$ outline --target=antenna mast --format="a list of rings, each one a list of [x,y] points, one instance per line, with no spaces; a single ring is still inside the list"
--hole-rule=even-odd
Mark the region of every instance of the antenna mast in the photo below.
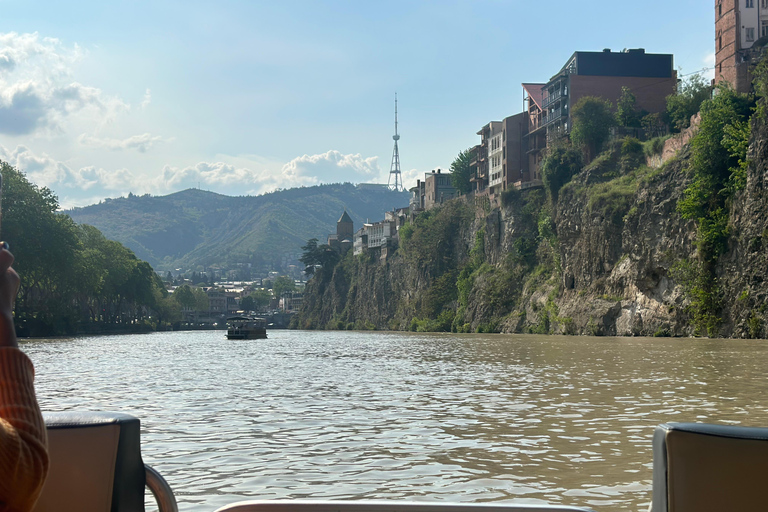
[[[394,143],[394,147],[389,178],[388,187],[391,190],[400,191],[404,190],[402,182],[399,153],[398,142],[400,138],[398,131],[397,108],[397,95],[395,92],[395,133],[393,137]]]

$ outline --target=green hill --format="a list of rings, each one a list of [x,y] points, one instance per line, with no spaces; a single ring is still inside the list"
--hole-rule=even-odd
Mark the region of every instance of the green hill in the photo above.
[[[196,189],[189,189],[166,196],[133,196],[106,200],[98,204],[66,211],[76,222],[94,225],[107,237],[121,242],[135,252],[138,257],[147,261],[157,270],[216,266],[230,268],[248,262],[255,267],[271,267],[278,269],[285,263],[295,261],[307,239],[317,237],[323,244],[328,234],[334,232],[336,222],[345,208],[358,228],[367,220],[375,221],[382,220],[386,211],[407,206],[409,193],[391,191],[384,186],[333,184],[277,191],[265,195],[232,197]]]

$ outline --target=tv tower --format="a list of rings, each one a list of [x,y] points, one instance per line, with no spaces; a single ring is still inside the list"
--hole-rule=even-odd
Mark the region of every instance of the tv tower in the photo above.
[[[398,143],[400,137],[397,129],[398,125],[397,116],[397,96],[395,93],[395,133],[393,137],[394,143],[394,147],[389,178],[388,187],[390,190],[403,191],[404,189],[402,182],[399,154]]]

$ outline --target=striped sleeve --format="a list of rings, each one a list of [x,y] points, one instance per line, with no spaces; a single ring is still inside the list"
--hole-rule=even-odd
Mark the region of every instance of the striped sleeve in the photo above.
[[[34,373],[32,362],[23,352],[16,348],[0,348],[0,511],[17,512],[25,512],[32,509],[42,488],[48,467],[47,440],[45,426],[36,398],[33,385]]]

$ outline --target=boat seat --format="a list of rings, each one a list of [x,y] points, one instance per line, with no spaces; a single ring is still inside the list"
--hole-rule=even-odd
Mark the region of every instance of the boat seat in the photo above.
[[[49,471],[39,499],[33,511],[41,512],[144,512],[145,486],[149,487],[158,502],[160,512],[177,512],[175,499],[165,480],[155,471],[144,464],[141,456],[139,419],[128,414],[96,412],[44,413],[49,445]]]
[[[732,512],[764,510],[768,505],[768,428],[758,428],[692,423],[670,423],[657,426],[653,439],[653,487],[652,512],[694,512],[725,511]]]
[[[399,501],[394,500],[378,501],[342,501],[338,500],[326,501],[304,500],[263,500],[259,501],[245,501],[236,503],[219,508],[216,512],[591,512],[590,509],[566,506],[481,504],[440,502],[434,503]]]

